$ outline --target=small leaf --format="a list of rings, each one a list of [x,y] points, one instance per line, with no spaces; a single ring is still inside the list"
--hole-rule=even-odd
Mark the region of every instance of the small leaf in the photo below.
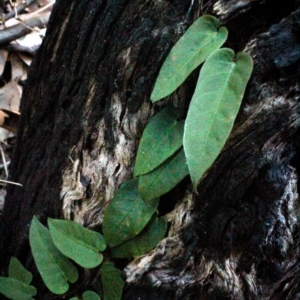
[[[220,152],[226,141],[232,128],[241,103],[246,86],[251,74],[252,68],[252,59],[248,54],[241,52],[235,55],[231,49],[223,48],[212,53],[202,67],[195,92],[192,98],[185,123],[184,138],[184,148],[191,177],[194,186],[195,188],[204,173],[212,164]]]
[[[82,299],[85,300],[101,300],[100,298],[95,292],[91,291],[85,291],[82,295]],[[77,297],[73,297],[68,300],[81,300]]]
[[[103,258],[102,254],[99,253],[99,251],[105,251],[106,245],[103,237],[100,233],[86,229],[81,225],[73,221],[65,220],[57,220],[48,218],[48,224],[51,236],[54,243],[57,248],[66,256],[74,260],[76,263],[85,268],[93,268],[97,266],[102,262]]]
[[[139,256],[149,251],[155,247],[164,237],[167,229],[167,223],[165,218],[158,218],[154,215],[149,223],[141,233],[134,238],[123,243],[111,249],[112,256],[118,258],[131,258]]]
[[[100,298],[95,292],[91,291],[85,291],[82,296],[83,296],[83,300],[100,300]]]
[[[32,273],[25,269],[18,259],[14,257],[12,257],[10,261],[9,268],[9,278],[12,278],[20,281],[24,283],[29,285],[31,283],[32,279]]]
[[[137,179],[131,179],[133,180],[126,181],[116,193],[110,204],[105,211],[103,222],[103,229],[104,237],[108,245],[112,247],[117,245],[126,240],[130,239],[139,234],[149,221],[156,210],[158,205],[158,199],[154,199],[150,201],[145,202],[140,195],[137,189]]]
[[[15,300],[33,300],[33,298],[31,298],[37,294],[36,288],[19,280],[13,278],[1,277],[0,278],[0,293],[7,297],[7,298]]]
[[[174,187],[185,177],[189,174],[185,156],[183,149],[181,149],[175,154],[158,167],[152,171],[146,174],[139,176],[138,180],[138,188],[141,195],[144,200],[150,200],[158,197],[168,192]]]
[[[121,271],[116,268],[115,268],[113,264],[108,262],[108,263],[103,264],[103,266],[101,269],[101,278],[103,289],[103,294],[104,300],[120,300],[122,296],[122,294],[123,288],[125,284],[121,276]]]
[[[150,172],[175,153],[182,145],[184,123],[183,121],[177,122],[178,115],[178,111],[174,108],[167,107],[155,115],[150,121],[144,131],[141,139],[137,155],[134,172],[134,176],[136,176]]]
[[[193,70],[206,60],[210,53],[219,48],[220,48],[227,38],[228,33],[226,28],[224,27],[219,28],[219,22],[217,18],[209,15],[205,15],[197,19],[189,28],[173,47],[167,57],[161,69],[155,84],[151,97],[152,102],[155,102],[169,95],[179,87]]]
[[[32,252],[37,268],[44,282],[51,292],[58,294],[63,294],[68,290],[69,286],[67,281],[74,283],[78,278],[78,273],[76,268],[67,257],[64,256],[55,246],[51,238],[49,230],[39,222],[39,220],[35,217],[34,217],[31,224],[29,234],[29,239]]]

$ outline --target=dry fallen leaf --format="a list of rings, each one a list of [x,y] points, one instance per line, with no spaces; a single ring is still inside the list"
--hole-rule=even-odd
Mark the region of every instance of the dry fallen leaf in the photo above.
[[[22,92],[22,88],[18,85],[17,81],[10,81],[10,82],[0,89],[0,109],[5,109],[15,111],[19,111],[20,101],[21,96]]]
[[[2,127],[12,132],[17,132],[20,114],[19,112],[16,112],[8,110],[3,109],[1,110],[0,111],[0,127]]]
[[[4,128],[0,127],[0,142],[4,143],[5,141],[14,136],[14,133]]]
[[[0,110],[0,126],[3,127],[3,125],[5,122],[5,118],[8,118],[8,116],[4,111]]]
[[[20,79],[24,80],[27,77],[28,67],[17,55],[13,54],[11,54],[9,58],[11,62],[12,68],[12,80],[18,81]]]
[[[1,49],[0,50],[0,74],[4,74],[3,73],[7,59],[8,55],[8,51]]]
[[[19,45],[30,48],[36,46],[40,46],[42,42],[42,39],[39,32],[37,31],[33,31],[25,36],[16,40]]]
[[[23,62],[28,66],[30,66],[32,61],[32,56],[19,52],[16,53]]]

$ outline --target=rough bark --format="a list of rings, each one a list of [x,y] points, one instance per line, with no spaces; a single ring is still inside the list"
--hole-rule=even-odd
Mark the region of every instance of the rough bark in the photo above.
[[[299,149],[299,101],[300,41],[299,36],[300,10],[293,12],[294,0],[283,7],[279,1],[241,1],[193,2],[183,0],[169,1],[128,0],[100,1],[77,1],[65,0],[56,2],[50,21],[47,35],[32,67],[22,101],[20,127],[11,171],[13,180],[23,184],[23,188],[10,186],[0,226],[2,241],[0,249],[2,273],[5,273],[10,256],[17,256],[29,269],[34,270],[28,242],[28,228],[33,215],[45,222],[47,217],[70,218],[92,228],[101,229],[103,213],[114,193],[123,181],[131,177],[137,148],[143,130],[151,116],[168,102],[174,102],[184,117],[195,85],[196,71],[178,91],[160,103],[151,106],[149,96],[159,69],[170,48],[184,32],[189,24],[204,12],[217,14],[229,30],[228,45],[236,51],[244,49],[254,58],[254,71],[232,133],[223,151],[198,186],[197,193],[192,192],[188,178],[176,190],[161,198],[160,214],[167,213],[171,225],[167,236],[154,250],[130,263],[120,262],[124,269],[127,284],[123,299],[295,299],[298,286],[299,261],[297,236]],[[101,293],[96,271],[82,274],[82,281],[71,289],[72,293],[90,287]],[[39,300],[52,298],[36,278],[39,289]]]

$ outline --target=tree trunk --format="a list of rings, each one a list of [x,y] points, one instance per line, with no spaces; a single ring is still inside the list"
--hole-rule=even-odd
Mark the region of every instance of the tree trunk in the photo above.
[[[229,31],[229,38],[226,45],[237,51],[246,50],[254,59],[254,70],[232,133],[220,155],[199,184],[196,193],[187,179],[160,200],[159,214],[167,214],[170,225],[167,237],[159,243],[155,249],[130,263],[118,262],[124,269],[126,285],[122,299],[296,299],[299,289],[298,216],[299,129],[300,14],[295,1],[282,2],[273,0],[189,1],[112,0],[108,1],[58,0],[54,6],[46,36],[32,66],[22,100],[20,126],[11,169],[12,180],[21,183],[24,187],[10,186],[0,224],[2,243],[0,249],[2,274],[6,274],[8,261],[12,255],[18,257],[26,267],[35,272],[34,284],[39,290],[38,299],[56,299],[42,284],[34,266],[28,241],[28,228],[34,214],[45,224],[47,217],[72,219],[90,228],[101,229],[103,213],[114,193],[125,180],[131,178],[139,140],[150,117],[171,101],[179,108],[181,115],[185,115],[195,86],[198,70],[170,97],[153,105],[149,99],[157,74],[169,50],[192,22],[203,13],[216,14]],[[68,297],[88,288],[101,292],[97,271],[81,274],[81,281],[72,286]]]

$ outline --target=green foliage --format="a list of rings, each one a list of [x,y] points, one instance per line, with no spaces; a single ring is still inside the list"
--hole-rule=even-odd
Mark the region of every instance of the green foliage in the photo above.
[[[167,228],[167,222],[165,218],[159,218],[154,215],[148,224],[141,233],[134,238],[127,241],[118,246],[112,248],[111,251],[112,256],[118,258],[133,258],[141,255],[145,253],[154,248],[165,235]]]
[[[91,291],[85,291],[82,296],[83,296],[83,300],[100,300],[100,298],[95,292]]]
[[[227,37],[227,29],[219,26],[219,21],[214,17],[206,15],[196,20],[174,46],[162,66],[151,96],[153,102],[160,100],[174,91],[196,67],[206,60],[201,70],[196,89],[191,101],[184,127],[184,136],[183,141],[185,154],[191,179],[195,188],[204,173],[211,165],[219,154],[229,135],[239,108],[246,86],[252,71],[252,60],[248,54],[241,52],[235,55],[231,49],[218,49],[225,41]],[[172,153],[166,151],[169,147],[168,143],[158,143],[156,137],[159,135],[147,126],[143,135],[139,151],[144,155],[137,155],[135,175],[142,175],[139,179],[139,190],[144,198],[148,199],[159,196],[165,191],[155,185],[161,183],[161,187],[166,186],[171,188],[184,177],[184,169],[177,168],[182,171],[182,176],[178,175],[176,180],[171,184],[172,178],[160,170],[171,168],[171,159]],[[153,165],[149,163],[162,153],[164,153],[163,159],[164,165],[156,169],[159,164]],[[155,151],[150,150],[143,145],[151,145],[155,145]],[[158,124],[157,130],[165,133],[165,129],[160,129]],[[140,168],[142,160],[147,167]],[[148,132],[152,130],[152,135]],[[159,177],[157,172],[161,172]]]
[[[155,84],[155,86],[150,99],[154,102],[159,100],[167,96],[177,89],[181,85],[191,72],[203,62],[204,62],[210,53],[222,46],[227,38],[228,33],[225,27],[219,27],[219,21],[214,16],[206,15],[199,18],[195,21],[178,41],[172,49],[166,59],[161,69]]]
[[[32,280],[32,273],[25,269],[18,259],[14,257],[12,257],[10,261],[9,268],[9,278],[15,279],[20,281],[26,284],[30,284]]]
[[[121,276],[121,272],[117,268],[116,269],[112,263],[108,262],[109,263],[104,263],[101,269],[101,279],[103,290],[103,294],[104,300],[120,300],[122,295],[122,291],[125,284]]]
[[[101,251],[105,251],[106,245],[103,236],[99,233],[89,230],[85,228],[78,223],[66,220],[57,220],[48,218],[48,224],[51,236],[54,243],[61,253],[75,261],[76,263],[85,268],[93,268],[97,266],[101,263],[103,259],[103,255],[98,252]]]
[[[167,222],[164,217],[158,218],[156,212],[158,205],[158,197],[168,192],[189,174],[195,188],[204,173],[212,164],[226,142],[234,123],[248,81],[252,70],[252,60],[248,54],[241,52],[236,55],[231,49],[218,49],[227,39],[227,29],[219,26],[218,20],[211,16],[203,16],[193,24],[174,46],[163,65],[150,98],[154,102],[172,93],[196,67],[206,60],[201,70],[196,89],[191,101],[186,120],[178,122],[178,110],[170,107],[165,108],[155,115],[144,131],[138,150],[134,172],[135,178],[125,182],[115,194],[110,204],[105,211],[103,221],[103,235],[87,229],[73,221],[48,219],[49,230],[34,216],[29,231],[29,239],[32,252],[38,271],[50,291],[56,294],[64,294],[69,288],[68,282],[74,283],[78,278],[78,271],[69,258],[85,269],[99,266],[103,259],[102,253],[109,244],[111,256],[117,258],[133,258],[153,249],[164,236],[167,229]],[[30,285],[32,274],[26,270],[16,258],[12,258],[9,267],[9,277],[0,277],[0,293],[13,300],[29,300],[36,295],[36,289]],[[100,266],[104,300],[121,300],[124,283],[120,271],[109,261]],[[101,300],[94,291],[85,291],[82,296],[82,300]],[[74,297],[69,300],[79,299]]]
[[[6,296],[7,298],[15,300],[29,300],[33,299],[32,297],[36,295],[37,291],[36,291],[35,287],[31,286],[30,284],[32,280],[32,274],[24,268],[17,258],[12,257],[10,261],[9,268],[9,277],[0,277],[0,293]]]
[[[82,295],[82,300],[101,300],[100,298],[95,292],[91,291],[85,291]],[[79,300],[79,298],[75,297],[72,298],[68,300]]]
[[[55,246],[51,238],[49,230],[39,222],[39,220],[35,217],[34,217],[31,224],[29,234],[29,239],[32,252],[37,268],[44,282],[51,292],[55,294],[62,294],[66,292],[69,288],[68,281],[74,283],[78,278],[78,273],[76,268],[67,257],[62,254]]]
[[[176,186],[181,180],[189,174],[189,173],[183,148],[168,159],[162,164],[158,167],[152,171],[146,174],[139,176],[138,188],[141,195],[143,199],[148,200],[156,198],[166,193]]]
[[[113,247],[120,244],[125,241],[134,237],[139,234],[149,221],[156,210],[158,205],[158,199],[154,199],[146,202],[140,195],[137,188],[137,179],[131,179],[133,180],[126,181],[116,193],[110,204],[105,211],[103,222],[103,231],[105,240],[110,247]]]
[[[1,293],[7,297],[7,298],[15,300],[30,300],[34,299],[32,297],[36,295],[36,288],[19,280],[11,278],[4,277],[0,277],[0,293]]]
[[[252,59],[248,54],[240,52],[236,55],[231,49],[225,48],[213,52],[208,58],[201,70],[200,75],[196,89],[191,101],[185,124],[184,139],[184,148],[191,177],[194,187],[195,187],[205,171],[209,168],[216,158],[224,145],[229,135],[240,106],[243,95],[252,70]]]
[[[177,122],[178,112],[175,108],[167,107],[154,116],[150,121],[143,133],[138,150],[134,172],[135,177],[136,176],[150,172],[161,164],[178,150],[182,145],[182,141],[184,125],[183,121]]]

